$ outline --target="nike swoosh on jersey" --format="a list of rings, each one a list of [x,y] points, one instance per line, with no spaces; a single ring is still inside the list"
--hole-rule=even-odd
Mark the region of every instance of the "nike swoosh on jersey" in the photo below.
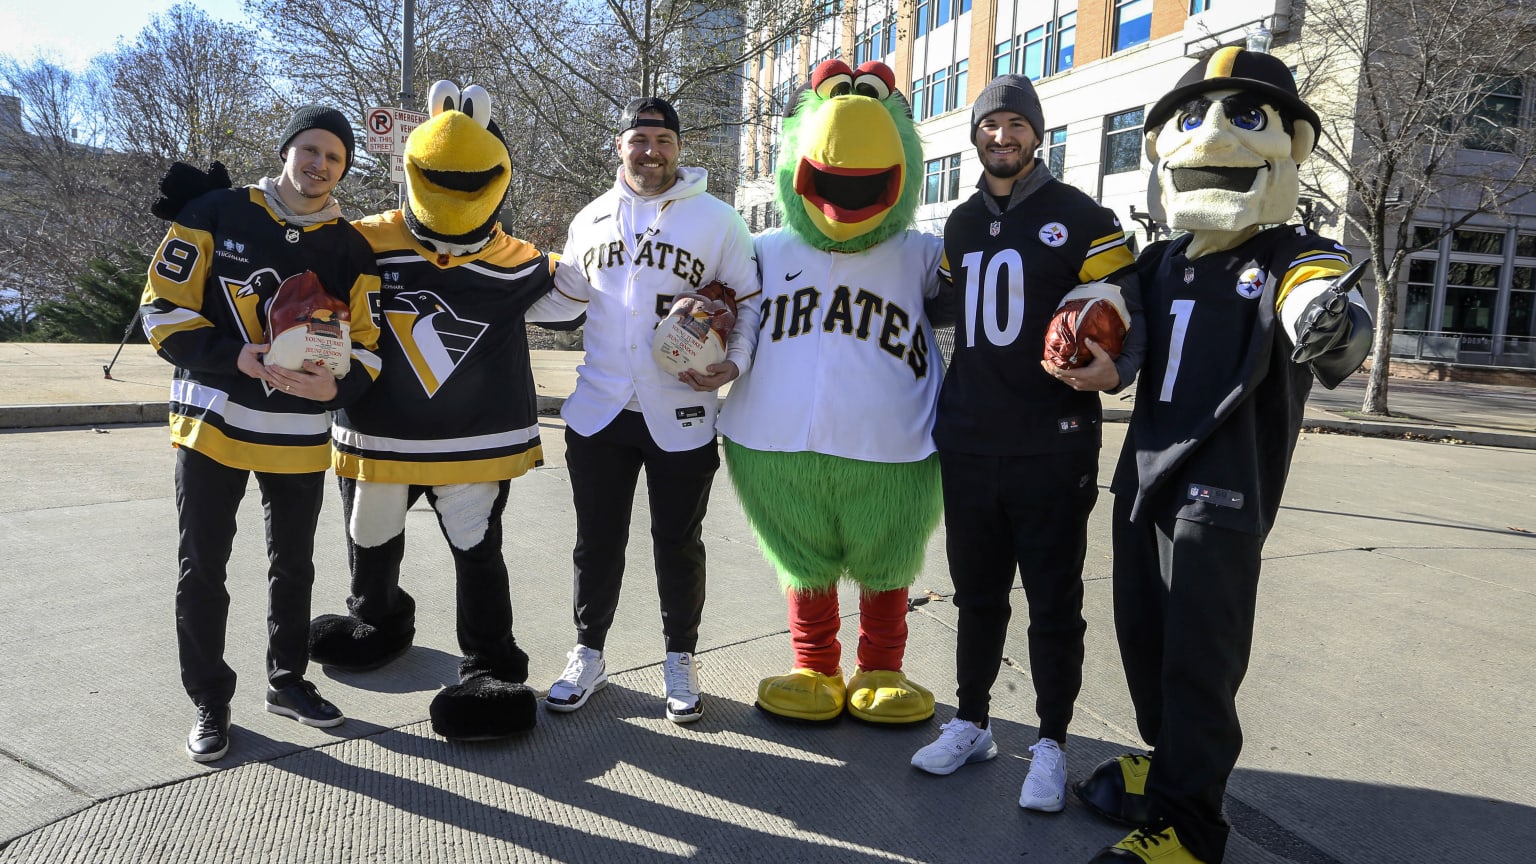
[[[803,272],[803,270],[795,272],[794,274],[786,274],[785,278],[787,282],[788,281],[792,281],[800,276]]]

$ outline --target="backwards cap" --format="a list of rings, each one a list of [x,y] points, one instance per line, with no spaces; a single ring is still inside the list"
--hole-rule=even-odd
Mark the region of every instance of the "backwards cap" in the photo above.
[[[663,127],[681,136],[679,117],[672,105],[662,98],[651,96],[632,99],[626,106],[621,116],[618,130],[620,134],[633,128],[646,126]],[[648,112],[660,113],[662,120],[640,116]]]

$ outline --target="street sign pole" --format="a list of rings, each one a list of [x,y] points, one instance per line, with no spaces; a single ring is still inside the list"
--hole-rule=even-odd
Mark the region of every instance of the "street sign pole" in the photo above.
[[[399,100],[399,107],[403,110],[413,109],[411,102],[412,88],[412,70],[414,59],[414,0],[404,0],[403,15],[403,45]],[[405,185],[402,181],[399,187],[399,200],[402,211],[406,205]]]

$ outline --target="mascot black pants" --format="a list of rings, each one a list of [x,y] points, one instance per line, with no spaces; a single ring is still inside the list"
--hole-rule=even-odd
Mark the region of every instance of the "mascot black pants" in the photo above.
[[[1230,829],[1222,813],[1223,794],[1243,744],[1234,700],[1249,663],[1263,537],[1175,518],[1181,501],[1170,490],[1154,501],[1141,522],[1129,522],[1131,496],[1117,496],[1113,519],[1113,594],[1117,636],[1140,736],[1154,747],[1146,789],[1153,815],[1170,820],[1186,848],[1207,864],[1220,864]],[[1173,482],[1174,491],[1182,491],[1184,484]]]
[[[940,451],[945,513],[946,549],[959,617],[956,649],[957,717],[979,723],[988,717],[991,690],[1000,668],[1011,613],[1010,598],[1017,573],[1023,584],[1029,613],[1028,648],[1041,734],[1064,744],[1082,679],[1085,624],[1081,614],[1087,521],[1097,498],[1097,452],[1001,457]]]
[[[575,577],[575,620],[579,644],[601,651],[616,610],[621,586],[635,490],[641,468],[645,469],[656,575],[667,652],[694,652],[705,598],[705,550],[701,534],[712,481],[720,463],[718,444],[713,439],[704,447],[678,452],[663,451],[653,440],[639,412],[624,410],[606,427],[590,437],[566,430],[566,456],[577,520],[577,538],[573,553]]]
[[[195,704],[227,705],[235,692],[236,672],[223,659],[229,598],[225,585],[228,564],[237,527],[236,515],[252,472],[229,467],[184,446],[177,449],[175,480],[179,532],[176,613],[179,657],[183,685]],[[273,687],[285,686],[301,679],[308,665],[308,635],[314,566],[314,537],[323,499],[324,472],[285,474],[254,472],[262,496],[268,557],[268,626],[267,679]]]

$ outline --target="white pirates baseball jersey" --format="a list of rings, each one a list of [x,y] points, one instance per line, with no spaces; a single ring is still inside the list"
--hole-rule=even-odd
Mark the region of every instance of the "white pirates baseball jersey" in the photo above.
[[[588,205],[572,220],[565,249],[556,271],[556,286],[568,297],[588,302],[585,326],[586,361],[579,367],[576,388],[562,407],[562,416],[573,431],[589,437],[607,426],[627,406],[642,411],[650,434],[660,448],[673,453],[698,448],[714,440],[718,397],[715,392],[697,392],[657,363],[651,349],[653,331],[680,293],[696,290],[717,279],[735,291],[739,306],[737,322],[727,346],[727,358],[743,372],[750,369],[756,326],[758,284],[750,233],[738,213],[706,192],[707,173],[701,168],[680,167],[675,185],[656,196],[642,197],[631,191],[619,175],[613,187]]]
[[[765,451],[807,451],[873,462],[914,462],[934,453],[931,433],[943,372],[923,303],[938,292],[943,240],[910,229],[860,253],[830,253],[811,246],[784,228],[760,235],[755,243],[763,290],[757,352],[752,371],[733,384],[720,420],[721,433],[742,446]]]

